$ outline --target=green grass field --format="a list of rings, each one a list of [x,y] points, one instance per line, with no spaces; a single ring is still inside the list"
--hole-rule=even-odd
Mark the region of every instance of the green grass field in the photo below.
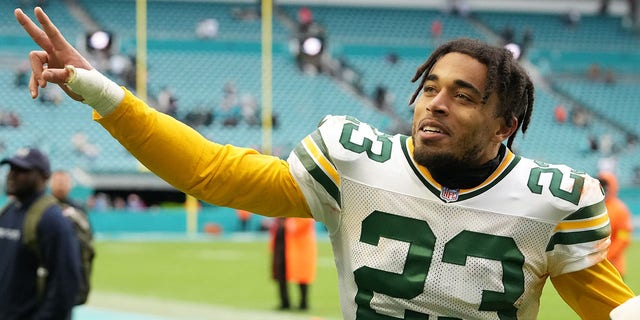
[[[184,242],[178,241],[153,242],[131,241],[98,241],[93,280],[93,290],[99,292],[118,293],[130,295],[221,306],[233,308],[272,311],[278,303],[275,284],[270,278],[270,254],[265,240],[230,241],[213,240]],[[311,285],[310,298],[311,309],[308,316],[329,319],[340,319],[337,283],[337,277],[330,245],[327,241],[320,241],[319,246],[318,273],[315,282]],[[564,320],[579,319],[564,303],[557,295],[549,282],[543,294],[539,319],[550,320]],[[640,268],[630,267],[627,282],[636,294],[640,294]],[[629,262],[640,261],[640,242],[634,242],[628,253]],[[295,302],[297,296],[297,287],[291,286],[290,291]]]

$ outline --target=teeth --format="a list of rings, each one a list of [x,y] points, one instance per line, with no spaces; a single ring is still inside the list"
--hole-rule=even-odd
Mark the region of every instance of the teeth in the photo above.
[[[424,132],[431,132],[439,133],[443,132],[439,129],[434,127],[425,126],[427,127],[423,127],[422,130]]]

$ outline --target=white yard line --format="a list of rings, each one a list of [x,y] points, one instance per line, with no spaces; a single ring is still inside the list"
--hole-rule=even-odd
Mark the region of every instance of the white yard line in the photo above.
[[[338,320],[336,319],[318,317],[299,313],[258,310],[236,309],[227,307],[171,300],[118,293],[96,291],[92,291],[88,304],[77,308],[74,312],[74,320],[99,320],[100,312],[104,313],[103,319],[110,319],[110,312],[118,313],[118,320],[181,320],[192,319],[205,320],[209,319],[240,320],[250,319],[271,320]]]

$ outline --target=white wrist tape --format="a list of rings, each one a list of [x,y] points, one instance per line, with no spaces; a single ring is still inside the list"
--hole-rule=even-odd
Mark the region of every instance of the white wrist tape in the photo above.
[[[88,70],[68,65],[64,67],[71,73],[66,83],[71,90],[84,98],[83,102],[96,110],[101,116],[105,116],[111,113],[123,100],[125,93],[121,87],[96,70],[97,69]]]

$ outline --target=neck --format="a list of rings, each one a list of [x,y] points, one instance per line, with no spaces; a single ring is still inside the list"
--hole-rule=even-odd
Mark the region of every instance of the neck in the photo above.
[[[25,204],[23,203],[28,203],[41,196],[44,192],[44,190],[34,190],[36,191],[26,193],[24,194],[18,194],[14,195],[15,199],[20,203]]]
[[[506,153],[506,147],[501,145],[497,155],[492,159],[482,165],[473,167],[468,167],[457,165],[444,166],[433,170],[429,169],[432,176],[435,180],[443,186],[452,189],[466,189],[474,187],[480,184],[488,178],[497,168]]]

